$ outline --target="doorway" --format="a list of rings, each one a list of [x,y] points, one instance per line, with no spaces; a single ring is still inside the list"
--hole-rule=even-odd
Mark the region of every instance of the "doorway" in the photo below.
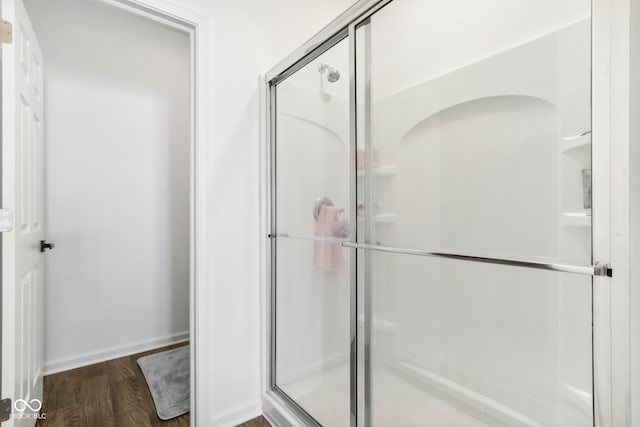
[[[189,325],[189,287],[190,73],[189,34],[102,3],[73,0],[50,2],[26,0],[25,5],[46,60],[44,68],[45,94],[45,216],[47,220],[47,238],[57,245],[47,256],[45,303],[46,335],[44,373],[52,373],[102,359],[187,340]]]
[[[145,52],[106,50],[106,62],[85,52],[85,61],[57,55],[54,48],[44,46],[45,56],[52,51],[52,79],[45,83],[45,91],[51,88],[51,103],[59,114],[67,109],[68,119],[75,114],[78,119],[71,128],[66,143],[56,145],[65,122],[63,114],[45,122],[45,130],[54,142],[48,149],[53,154],[45,172],[50,173],[49,186],[73,176],[52,199],[48,200],[47,214],[65,221],[52,221],[50,232],[59,236],[56,249],[76,246],[76,254],[50,252],[47,264],[51,267],[57,257],[63,269],[50,271],[54,283],[62,271],[64,285],[77,284],[66,289],[57,288],[47,295],[47,302],[58,310],[44,310],[58,319],[48,319],[47,326],[57,332],[68,330],[69,336],[59,335],[46,340],[44,373],[59,371],[186,340],[195,330],[195,278],[198,274],[195,259],[196,202],[195,187],[202,180],[201,161],[196,159],[195,152],[205,125],[196,126],[195,115],[201,111],[195,91],[195,71],[202,71],[195,40],[200,19],[178,21],[179,12],[167,17],[161,10],[120,2],[81,2],[88,7],[104,8],[95,17],[102,20],[116,13],[122,14],[117,21],[102,26],[106,31],[125,30],[127,20],[139,19],[131,41],[143,39],[144,27],[153,25],[175,35],[181,34],[181,61],[176,61],[176,51],[172,52],[175,67],[170,70],[173,78],[179,75],[180,97],[156,92],[162,88],[160,71],[149,75],[147,80],[141,79]],[[91,27],[75,33],[72,24],[54,30],[58,42],[67,37],[70,43],[88,41]],[[119,222],[117,205],[145,219],[134,220],[139,239],[131,239],[131,228],[113,226]],[[39,34],[55,11],[38,21],[38,1],[26,3]],[[107,255],[118,255],[130,248],[136,249],[128,254],[138,266],[127,265],[128,260],[109,260]],[[113,125],[91,126],[91,110],[97,117],[114,118]],[[90,245],[82,239],[88,234],[96,238],[92,250],[96,256],[82,259]],[[144,163],[132,167],[132,152],[141,160],[146,157],[157,162],[148,168]],[[56,8],[66,8],[69,15],[81,12],[82,6],[57,3]],[[118,54],[122,54],[130,66],[129,70],[116,68]],[[118,268],[131,273],[129,279],[110,277]],[[148,287],[141,293],[132,285],[144,281]],[[100,311],[116,307],[115,313],[101,317]],[[57,204],[61,198],[67,200],[67,213]],[[120,231],[119,242],[105,240]],[[85,156],[102,150],[102,159]],[[91,267],[98,273],[92,278],[85,276]],[[155,147],[145,131],[145,125],[157,143]],[[127,326],[117,325],[118,318],[127,320]],[[67,349],[56,357],[56,346]],[[78,279],[86,284],[84,290],[77,287]],[[84,219],[70,215],[84,211]],[[82,262],[69,262],[69,254]],[[67,219],[72,227],[60,227]],[[73,330],[79,325],[86,327],[85,331]],[[128,181],[118,184],[117,175]],[[15,390],[4,389],[12,397]],[[158,41],[157,31],[150,39]],[[177,300],[179,308],[170,307]],[[54,151],[60,156],[56,164]],[[108,140],[110,147],[100,143]],[[117,336],[126,339],[118,343]],[[192,375],[196,364],[191,363]],[[47,358],[47,351],[55,356]],[[109,167],[100,171],[100,165]],[[164,312],[163,317],[153,315]]]

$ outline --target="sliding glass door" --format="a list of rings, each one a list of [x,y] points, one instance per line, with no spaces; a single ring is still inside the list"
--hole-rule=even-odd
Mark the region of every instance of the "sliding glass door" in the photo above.
[[[366,376],[364,425],[371,426],[416,425],[479,426],[511,425],[568,427],[593,425],[591,275],[539,269],[540,263],[591,266],[590,131],[590,2],[583,1],[559,11],[557,2],[533,2],[449,0],[445,1],[392,1],[357,28],[359,146],[368,161],[362,170],[359,197],[364,205],[365,234],[359,235],[359,243],[372,245],[357,257],[364,264],[360,287],[365,295],[365,335],[369,356],[361,374]],[[415,252],[438,253],[443,257],[423,257]]]
[[[274,96],[275,140],[272,151],[275,176],[274,185],[275,230],[273,260],[274,359],[273,385],[319,423],[325,426],[349,426],[350,362],[350,252],[340,244],[350,239],[350,176],[349,101],[349,47],[345,38],[279,83]]]
[[[372,2],[353,13],[322,46],[316,45],[270,80],[272,201],[271,260],[271,385],[274,392],[308,424],[331,426],[589,426],[594,424],[592,279],[608,272],[592,262],[591,125],[591,4],[588,0],[552,1],[397,0]]]

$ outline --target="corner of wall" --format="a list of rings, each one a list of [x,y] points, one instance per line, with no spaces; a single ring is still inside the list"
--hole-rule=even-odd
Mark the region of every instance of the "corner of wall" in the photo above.
[[[637,260],[640,254],[640,121],[632,119],[640,116],[640,3],[636,1],[631,1],[630,26],[630,102],[630,135],[629,184],[630,252],[629,256],[630,260]],[[631,376],[631,427],[640,427],[640,272],[640,267],[637,262],[631,262],[630,281],[630,326],[631,346],[630,350]]]

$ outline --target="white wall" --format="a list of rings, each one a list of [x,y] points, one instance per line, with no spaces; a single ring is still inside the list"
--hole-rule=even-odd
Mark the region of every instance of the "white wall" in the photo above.
[[[640,427],[640,266],[637,261],[640,257],[640,143],[640,123],[638,119],[640,112],[640,3],[631,1],[630,6],[631,10],[630,19],[631,37],[630,48],[630,55],[631,67],[629,75],[633,76],[630,82],[630,112],[629,116],[635,119],[630,120],[631,127],[630,132],[630,174],[629,179],[630,211],[629,215],[630,221],[630,251],[631,269],[630,273],[631,339],[631,426]]]
[[[582,0],[567,0],[560,2],[552,0],[535,1],[535,8],[528,0],[487,0],[480,2],[472,0],[457,0],[428,2],[421,0],[405,0],[401,3],[393,2],[373,18],[374,24],[379,30],[372,34],[372,67],[390,77],[376,90],[377,96],[384,97],[436,77],[487,58],[590,16],[590,2]],[[402,22],[403,31],[396,31],[398,22]],[[376,56],[376,51],[385,53]],[[421,55],[415,52],[429,52]]]
[[[174,340],[187,338],[189,326],[188,307],[189,257],[189,40],[187,35],[95,1],[73,0],[27,0],[26,5],[46,57],[45,74],[46,207],[47,239],[56,243],[56,249],[47,255],[45,370],[59,370]]]

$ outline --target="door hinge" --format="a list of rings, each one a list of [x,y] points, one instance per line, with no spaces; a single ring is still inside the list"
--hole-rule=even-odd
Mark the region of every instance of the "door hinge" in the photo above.
[[[12,23],[8,21],[4,20],[0,20],[0,43],[9,44],[13,43],[13,36]]]
[[[11,413],[12,404],[12,400],[9,398],[5,399],[0,400],[0,423],[4,422],[9,420]]]

